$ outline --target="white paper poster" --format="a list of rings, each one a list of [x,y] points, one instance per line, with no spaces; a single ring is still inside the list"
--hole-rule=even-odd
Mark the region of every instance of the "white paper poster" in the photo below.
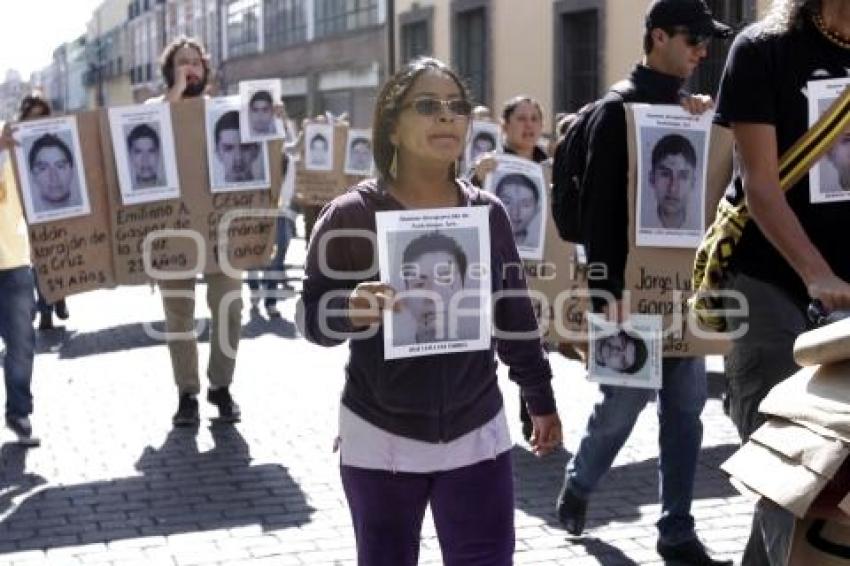
[[[87,187],[84,174],[81,148],[76,120],[73,116],[21,122],[15,125],[14,139],[20,144],[14,148],[20,174],[21,188],[27,220],[31,224],[88,215],[91,211]]]
[[[180,196],[179,183],[170,107],[167,103],[137,105],[108,108],[108,112],[111,135],[118,174],[119,186],[123,204],[128,205],[176,198]]]
[[[837,140],[822,158],[810,171],[810,198],[812,203],[834,202],[850,200],[850,129],[839,135]],[[809,127],[813,126],[819,118],[850,84],[850,78],[810,81],[807,86],[809,109]]]
[[[541,165],[525,159],[505,154],[499,154],[494,157],[497,166],[485,179],[484,188],[502,201],[509,217],[520,258],[525,259],[542,260],[544,251],[546,222],[546,215],[549,209],[547,200],[548,192],[543,169]]]
[[[270,189],[270,177],[266,146],[259,142],[242,143],[241,138],[239,116],[240,96],[210,98],[205,102],[208,163],[212,193],[245,190]]]
[[[625,323],[618,325],[608,321],[601,315],[588,313],[589,344],[588,363],[588,379],[601,384],[652,389],[660,389],[662,385],[662,318],[658,316],[632,314]]]
[[[710,131],[714,113],[710,111],[699,115],[692,115],[680,106],[664,105],[635,105],[637,179],[636,246],[695,248],[700,244],[705,230],[705,193]]]
[[[492,328],[489,214],[489,207],[458,207],[454,208],[378,212],[376,216],[379,260],[381,280],[395,289],[399,308],[395,311],[385,311],[383,324],[385,359],[392,359],[490,349]]]
[[[286,137],[283,121],[275,115],[275,105],[281,105],[281,81],[273,79],[262,79],[264,80],[243,81],[239,82],[240,109],[240,130],[243,142],[258,142],[276,139],[282,139]]]

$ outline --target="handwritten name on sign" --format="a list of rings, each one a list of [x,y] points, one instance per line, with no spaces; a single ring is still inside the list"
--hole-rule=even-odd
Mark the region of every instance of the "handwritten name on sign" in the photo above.
[[[112,275],[108,264],[90,261],[91,255],[100,256],[109,244],[109,234],[104,226],[92,225],[90,230],[84,231],[76,227],[63,226],[61,222],[38,225],[30,230],[30,239],[33,264],[37,272],[39,287],[42,294],[48,302],[52,303],[68,295],[109,286],[112,282]]]
[[[119,206],[113,209],[114,239],[113,250],[117,280],[122,284],[138,284],[146,282],[149,278],[145,271],[151,268],[164,271],[187,270],[197,265],[199,251],[195,240],[190,238],[156,237],[159,233],[168,234],[162,231],[193,231],[190,210],[185,202],[172,200],[131,206],[127,207]],[[148,249],[148,263],[145,262],[145,238],[150,238]]]
[[[250,269],[265,265],[268,261],[272,251],[272,245],[275,240],[276,214],[277,208],[274,204],[273,193],[269,191],[251,191],[235,193],[219,193],[212,197],[212,209],[206,216],[206,238],[210,244],[207,262],[220,267],[223,250],[227,253],[228,264],[237,269]]]

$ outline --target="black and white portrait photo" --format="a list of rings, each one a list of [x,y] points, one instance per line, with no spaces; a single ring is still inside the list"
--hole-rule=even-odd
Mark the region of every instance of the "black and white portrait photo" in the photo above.
[[[90,213],[90,206],[82,163],[81,147],[76,122],[73,117],[68,117],[18,123],[14,137],[18,143],[15,149],[21,180],[21,187],[27,219],[31,224],[86,215]]]
[[[371,176],[373,171],[373,157],[372,150],[371,131],[366,129],[349,129],[346,146],[346,155],[344,172],[350,175]]]
[[[485,154],[493,152],[501,152],[502,148],[501,137],[501,129],[500,125],[494,122],[483,120],[474,120],[471,125],[468,141],[464,155],[464,162],[468,170],[472,168],[480,157]]]
[[[334,128],[332,124],[316,123],[310,123],[305,126],[304,132],[305,146],[305,158],[304,163],[305,169],[315,171],[330,171],[334,169]]]
[[[693,116],[681,108],[668,106],[635,107],[638,158],[637,211],[637,245],[672,247],[697,247],[704,231],[706,168],[709,135],[711,123],[705,115]]]
[[[495,155],[497,165],[485,180],[485,189],[495,195],[504,205],[509,218],[520,257],[524,259],[542,260],[545,240],[545,214],[548,209],[546,184],[542,166],[531,161],[504,154]]]
[[[285,138],[285,130],[281,119],[276,115],[275,106],[281,104],[281,84],[279,80],[263,80],[243,81],[239,82],[240,109],[240,123],[243,142],[254,142]]]
[[[482,349],[489,343],[489,299],[491,283],[489,272],[489,231],[482,231],[481,219],[485,222],[483,227],[488,228],[487,217],[474,207],[470,210],[438,209],[418,211],[414,213],[378,212],[378,245],[382,276],[395,290],[399,308],[386,314],[384,327],[385,355],[387,359]],[[421,215],[419,222],[413,221],[415,214]]]
[[[810,197],[812,203],[845,201],[850,199],[850,128],[839,136],[816,165],[810,171]],[[811,127],[850,84],[850,78],[816,81],[808,82],[809,110],[809,122]]]
[[[179,198],[179,185],[170,110],[168,104],[159,103],[130,106],[116,107],[108,109],[110,128],[123,205],[128,205],[174,198]]]
[[[645,315],[631,315],[626,323],[619,325],[606,321],[602,316],[588,313],[589,331],[588,375],[590,380],[603,384],[654,389],[661,389],[661,317]]]
[[[242,143],[241,138],[239,116],[239,96],[208,99],[206,103],[207,149],[212,192],[218,192],[238,190],[266,189],[270,188],[270,178],[266,147],[262,142]]]

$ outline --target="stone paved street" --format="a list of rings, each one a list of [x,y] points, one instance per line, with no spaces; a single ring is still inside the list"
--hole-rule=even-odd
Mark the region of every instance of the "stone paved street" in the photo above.
[[[145,323],[161,330],[162,312],[158,296],[146,286],[85,294],[69,299],[71,318],[64,329],[40,334],[35,374],[36,411],[33,421],[43,447],[26,452],[11,443],[9,431],[3,431],[0,477],[0,564],[22,565],[47,564],[65,566],[84,564],[142,565],[237,564],[311,565],[354,564],[353,535],[338,476],[337,458],[332,449],[346,348],[321,349],[306,342],[295,330],[293,298],[282,303],[283,319],[249,318],[247,308],[233,392],[243,409],[243,422],[235,427],[209,425],[214,408],[202,401],[202,424],[198,432],[171,429],[170,420],[177,402],[166,346],[145,334]],[[659,564],[655,551],[657,420],[650,404],[591,504],[588,535],[571,541],[557,525],[552,507],[569,453],[565,452],[540,460],[533,457],[520,439],[515,444],[517,563],[545,565]],[[746,540],[751,505],[733,489],[716,467],[734,450],[738,438],[720,406],[717,375],[712,380],[713,394],[704,413],[705,434],[694,507],[700,536],[715,552],[738,559]],[[580,365],[553,354],[556,393],[566,432],[566,450],[575,450],[597,389],[585,381]],[[503,375],[501,379],[515,439],[519,439],[516,389]],[[440,564],[434,529],[429,522],[424,532],[422,564]],[[303,240],[294,241],[289,260],[298,262],[303,254]],[[208,348],[201,344],[203,368]]]

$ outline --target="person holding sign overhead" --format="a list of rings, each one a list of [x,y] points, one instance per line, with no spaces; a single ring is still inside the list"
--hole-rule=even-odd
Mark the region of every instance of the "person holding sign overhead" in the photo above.
[[[341,477],[354,526],[359,563],[374,566],[414,566],[418,561],[422,520],[430,503],[446,564],[512,565],[514,545],[511,444],[496,376],[495,353],[510,367],[509,375],[520,387],[534,421],[533,450],[539,456],[550,452],[561,442],[561,428],[550,383],[551,373],[537,331],[537,324],[521,273],[496,267],[520,262],[507,215],[499,200],[458,178],[455,164],[463,151],[472,109],[466,88],[455,72],[436,59],[426,58],[414,60],[385,83],[378,96],[373,124],[373,146],[378,178],[365,180],[328,204],[319,217],[308,251],[301,308],[302,333],[312,342],[329,347],[351,339],[340,416]],[[494,323],[499,330],[525,336],[487,340],[487,350],[432,354],[414,358],[384,361],[383,312],[403,307],[394,301],[395,291],[372,270],[378,252],[371,243],[376,234],[376,212],[441,208],[487,207],[492,275],[486,283],[511,295],[494,302]],[[443,242],[421,240],[422,250],[436,250]],[[440,270],[431,260],[417,264],[424,270]],[[351,235],[356,230],[372,238]]]
[[[217,407],[220,422],[237,422],[240,418],[240,409],[230,392],[235,365],[235,355],[240,337],[242,302],[240,296],[241,280],[220,273],[205,275],[207,304],[211,312],[210,333],[210,355],[207,373],[210,383],[206,400]],[[194,331],[195,278],[189,279],[171,279],[159,281],[166,321],[167,339],[175,380],[178,390],[178,408],[172,419],[174,426],[193,426],[199,423],[199,408],[196,396],[200,393],[197,342]],[[166,47],[161,56],[161,66],[167,89],[166,94],[151,100],[158,102],[165,100],[173,103],[203,95],[210,78],[211,71],[207,54],[203,46],[197,40],[181,37]],[[234,112],[237,123],[237,144],[238,140],[238,115]]]
[[[596,104],[587,119],[587,158],[582,193],[586,193],[588,206],[583,206],[581,225],[589,263],[606,265],[608,278],[589,280],[590,289],[608,293],[608,305],[594,299],[594,310],[606,312],[611,321],[622,322],[629,314],[623,312],[626,262],[629,248],[628,227],[628,153],[624,102],[659,104],[681,104],[694,113],[701,113],[712,106],[709,97],[689,97],[683,90],[684,84],[707,53],[707,46],[712,37],[729,36],[731,29],[714,20],[704,0],[653,0],[645,17],[644,58],[633,70],[625,87],[609,94]],[[662,387],[657,395],[659,425],[659,464],[661,516],[657,523],[658,535],[656,550],[663,559],[680,564],[706,566],[732,564],[728,561],[713,560],[697,537],[691,508],[695,476],[703,432],[701,415],[707,396],[707,379],[704,358],[664,358],[662,364]],[[641,411],[655,394],[655,390],[602,385],[604,397],[596,403],[574,458],[568,464],[563,485],[556,502],[556,511],[561,522],[572,535],[583,533],[589,498],[625,443]]]

